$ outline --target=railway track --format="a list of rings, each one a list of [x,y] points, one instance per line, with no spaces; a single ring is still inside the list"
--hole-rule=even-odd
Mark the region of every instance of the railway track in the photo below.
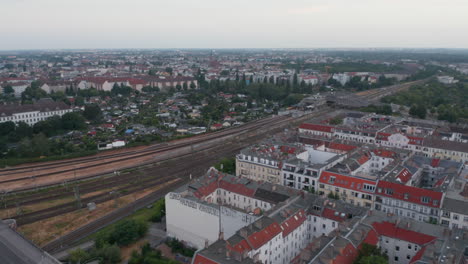
[[[224,143],[218,144],[214,147],[204,149],[205,154],[192,152],[191,155],[196,155],[196,159],[188,157],[175,157],[167,158],[167,162],[177,159],[180,164],[184,164],[184,160],[192,161],[183,166],[179,166],[177,171],[166,169],[161,165],[154,167],[147,166],[156,163],[154,161],[130,167],[137,170],[143,174],[154,175],[160,175],[150,177],[144,185],[147,189],[150,182],[154,186],[160,185],[162,181],[167,182],[167,179],[181,179],[180,184],[187,182],[189,172],[195,176],[199,176],[203,174],[209,166],[222,156],[235,154],[246,145],[250,145],[252,140],[263,138],[266,133],[279,130],[287,126],[292,121],[298,122],[310,117],[310,116],[298,118],[285,117],[274,119],[273,124],[271,119],[256,124],[249,130],[240,131],[228,141]],[[132,203],[130,207],[123,207],[102,218],[107,219],[112,219],[112,221],[97,220],[61,238],[46,245],[45,249],[52,248],[57,249],[57,245],[61,245],[73,243],[74,239],[85,236],[107,224],[133,212],[134,208],[140,208],[155,200],[168,191],[172,190],[177,184],[172,184]],[[19,225],[37,221],[78,209],[75,201],[64,205],[23,215],[17,218]],[[24,198],[23,202],[32,204],[62,195],[68,195],[62,190],[52,194],[50,196],[38,194]],[[95,201],[102,202],[110,199],[109,195],[103,194],[100,196],[93,196],[87,200],[81,199],[82,203],[90,201]],[[136,176],[133,174],[127,174],[125,180],[119,179],[119,181],[123,185],[130,184],[134,181]],[[135,186],[130,189],[127,187],[121,187],[120,189],[126,188],[129,194],[140,191],[142,187]],[[323,109],[312,114],[316,116],[328,113],[329,109]],[[83,183],[83,189],[89,188],[87,192],[91,192],[93,183]],[[105,179],[108,183],[112,179],[118,179],[113,176]],[[100,188],[106,185],[103,183],[95,186]],[[164,177],[169,174],[169,178],[159,179],[156,177]],[[257,133],[250,133],[256,129]],[[166,167],[171,167],[168,163]],[[146,166],[143,170],[141,166]],[[187,145],[195,144],[192,142]],[[121,178],[125,175],[120,175]],[[82,178],[76,180],[82,180]]]
[[[176,150],[196,145],[205,144],[215,140],[227,137],[238,136],[260,128],[272,123],[276,124],[282,122],[288,121],[292,118],[286,117],[277,117],[271,118],[263,119],[246,127],[237,127],[222,133],[210,133],[203,136],[205,137],[198,137],[194,140],[188,140],[174,143],[169,146],[153,147],[136,152],[138,153],[133,152],[129,155],[124,153],[118,154],[117,159],[109,160],[109,157],[97,161],[93,158],[87,159],[74,164],[72,162],[64,161],[53,163],[52,168],[57,170],[52,171],[43,164],[33,165],[26,171],[22,168],[11,168],[0,170],[0,184],[6,186],[12,183],[24,181],[35,181],[55,175],[62,175],[69,172],[69,178],[75,173],[87,169],[99,170],[100,166],[112,164],[118,164],[112,170],[108,169],[97,174],[87,174],[88,177],[80,176],[80,179],[95,177],[107,173],[111,173],[115,170],[120,170],[156,162],[157,154],[164,154]],[[142,157],[152,159],[148,162],[141,162],[124,167],[119,167],[121,162],[127,162],[131,159],[136,159]],[[37,174],[31,174],[31,172],[36,172],[43,169],[43,173]],[[116,157],[117,154],[113,154],[112,157]],[[26,174],[28,176],[22,176]]]
[[[82,164],[90,162],[95,162],[101,160],[124,157],[133,157],[134,155],[149,154],[154,154],[163,151],[198,143],[217,138],[231,135],[247,129],[254,129],[269,122],[286,118],[283,116],[277,116],[254,121],[243,125],[230,128],[184,139],[178,140],[172,142],[152,145],[141,150],[132,150],[119,153],[101,155],[97,156],[77,158],[69,160],[54,161],[45,163],[37,164],[20,165],[20,166],[10,168],[0,169],[0,177],[3,176],[12,175],[25,172],[31,172],[43,170],[47,170],[53,168],[58,168],[75,164]]]
[[[187,181],[181,182],[170,184],[167,188],[156,191],[147,196],[132,203],[128,205],[118,209],[94,221],[51,242],[47,244],[42,248],[49,253],[54,253],[60,250],[66,249],[70,247],[73,243],[101,229],[106,226],[115,222],[131,214],[137,210],[144,208],[146,205],[150,204],[163,197],[167,192],[167,190],[178,188],[186,183]]]
[[[365,99],[371,101],[375,101],[385,96],[404,90],[414,85],[420,84],[428,81],[431,78],[427,78],[425,79],[419,80],[391,86],[387,87],[379,88],[357,93],[355,94]]]
[[[147,176],[140,178],[136,183],[135,180],[140,176],[132,176],[120,179],[121,184],[112,184],[109,186],[105,186],[106,189],[113,187],[113,192],[127,195],[141,191],[148,188],[157,186],[174,179],[182,177],[189,168],[196,170],[202,168],[206,169],[210,165],[213,160],[210,156],[205,154],[198,154],[198,159],[178,167],[173,166],[154,169],[149,168],[144,171]],[[115,198],[107,192],[80,199],[82,204],[79,208],[76,201],[74,201],[25,214],[20,215],[15,218],[18,225],[22,225],[31,223],[52,217],[84,208],[88,202],[94,202],[97,204],[108,201]],[[227,152],[223,152],[221,148],[211,150],[215,153],[219,153],[223,155],[229,154]],[[98,188],[92,188],[88,192],[94,191]],[[233,150],[236,151],[241,148],[238,148]],[[45,198],[41,198],[43,201]]]

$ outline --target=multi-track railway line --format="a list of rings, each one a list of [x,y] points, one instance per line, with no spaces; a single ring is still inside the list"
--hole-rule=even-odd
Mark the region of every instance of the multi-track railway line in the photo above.
[[[290,117],[278,117],[261,120],[241,129],[239,128],[227,130],[221,133],[208,134],[210,139],[223,138],[230,135],[243,135],[242,140],[238,138],[230,141],[228,139],[216,144],[202,144],[194,150],[171,157],[167,157],[142,164],[138,164],[119,173],[108,173],[92,174],[93,178],[85,177],[55,184],[49,191],[23,192],[15,192],[0,196],[0,208],[6,209],[38,204],[44,202],[74,197],[77,188],[80,195],[87,196],[80,200],[81,206],[74,200],[59,205],[14,216],[19,225],[31,223],[82,208],[89,202],[100,203],[116,198],[109,192],[131,194],[164,183],[176,178],[184,179],[183,174],[188,178],[187,172],[192,173],[197,170],[203,172],[220,157],[234,154],[241,148],[240,141],[246,145],[253,142],[245,139],[253,140],[264,137],[263,133],[248,134],[253,131],[269,132],[286,126],[294,119]],[[138,155],[151,155],[164,151],[191,146],[208,141],[205,137],[196,137],[195,140],[186,139],[161,146],[152,146],[138,152]],[[53,162],[51,166],[61,167],[62,171],[68,170],[69,162]],[[88,158],[78,160],[85,164],[79,165],[80,169],[89,165],[88,161],[93,160]],[[9,168],[2,171],[11,172],[22,172],[22,168]],[[58,172],[43,172],[40,177],[52,176]],[[46,170],[45,164],[34,164],[37,168]],[[131,153],[126,159],[134,158],[135,151]],[[88,195],[85,194],[107,190],[98,194]],[[323,110],[316,115],[319,115],[327,110]],[[165,179],[161,181],[161,177],[170,177]],[[121,154],[111,154],[116,155],[122,156]],[[20,177],[15,180],[22,180]]]
[[[408,89],[410,86],[421,84],[429,80],[430,78],[425,79],[416,81],[408,82],[391,86],[387,87],[379,88],[365,91],[356,93],[356,95],[357,95],[369,101],[377,101],[381,98],[385,96],[390,95],[397,92]]]
[[[42,187],[63,182],[89,178],[99,176],[116,171],[153,163],[165,159],[164,155],[170,155],[171,152],[181,150],[195,146],[201,148],[212,141],[225,138],[241,135],[264,127],[281,124],[289,121],[293,118],[282,116],[272,118],[268,118],[245,124],[245,125],[189,138],[176,141],[164,144],[157,144],[143,149],[124,151],[118,153],[98,155],[94,157],[80,158],[70,160],[36,164],[3,169],[0,170],[0,191],[28,189]]]
[[[32,207],[36,204],[53,200],[68,199],[62,204],[38,210],[30,210],[14,217],[19,225],[24,225],[46,219],[83,208],[89,202],[100,203],[114,199],[119,196],[137,193],[152,187],[162,186],[160,189],[106,215],[50,243],[45,248],[52,251],[69,244],[136,210],[163,196],[167,192],[189,181],[189,175],[196,177],[202,175],[211,165],[222,157],[235,154],[242,148],[260,139],[264,138],[266,134],[277,132],[294,122],[303,121],[306,117],[298,118],[280,116],[255,121],[244,125],[207,134],[137,149],[125,149],[117,153],[103,153],[99,155],[68,160],[33,164],[0,170],[0,189],[4,190],[5,186],[23,181],[37,181],[34,185],[29,184],[8,193],[0,191],[0,208],[10,208],[26,206]],[[68,174],[66,178],[61,178],[45,184],[37,184],[39,180],[58,177]],[[315,112],[307,118],[323,115],[329,113],[329,108]],[[75,194],[75,187],[84,198],[76,199]],[[45,187],[47,191],[40,191]],[[143,161],[140,157],[146,157]]]

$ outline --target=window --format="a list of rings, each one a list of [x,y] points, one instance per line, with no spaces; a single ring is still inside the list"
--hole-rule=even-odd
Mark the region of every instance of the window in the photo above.
[[[411,249],[412,248],[411,244],[408,244],[408,249]]]
[[[397,263],[399,259],[398,256],[395,256],[394,259]]]
[[[401,250],[400,249],[399,245],[398,247],[397,245],[395,249],[397,250],[395,251],[397,251]]]
[[[429,203],[430,202],[430,198],[428,197],[423,197],[425,196],[421,197],[421,202],[424,203]]]
[[[385,191],[387,195],[393,195],[393,189],[391,189],[387,188]]]
[[[409,255],[407,255],[407,259],[410,260],[411,258],[411,256]]]

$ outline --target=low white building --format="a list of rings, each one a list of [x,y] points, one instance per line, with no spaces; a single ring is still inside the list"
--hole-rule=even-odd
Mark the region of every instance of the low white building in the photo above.
[[[0,105],[0,122],[6,122],[11,121],[15,123],[24,122],[31,126],[40,121],[43,121],[53,116],[61,116],[69,112],[73,111],[71,107],[62,102],[56,102],[52,100],[48,99],[42,99],[37,102],[33,104],[15,105],[17,104]]]

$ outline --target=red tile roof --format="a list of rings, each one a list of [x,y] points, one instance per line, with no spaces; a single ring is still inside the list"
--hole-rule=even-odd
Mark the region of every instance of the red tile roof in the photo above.
[[[350,151],[358,147],[356,146],[348,145],[339,143],[331,142],[330,142],[327,147],[331,149],[334,149],[344,151]]]
[[[296,150],[296,148],[295,147],[281,146],[280,148],[281,152],[285,153],[294,154],[295,154]],[[273,148],[272,150],[274,150]]]
[[[332,263],[335,264],[352,264],[357,257],[358,255],[358,250],[351,244],[353,243],[348,243],[346,247],[342,249],[339,255],[334,259]]]
[[[409,140],[408,144],[417,145],[422,145],[423,142],[423,138],[410,136],[407,136],[407,137]]]
[[[345,218],[341,217],[341,216],[340,212],[337,211],[329,208],[325,208],[322,212],[322,217],[333,220],[339,222],[344,222],[342,221],[346,220],[346,215]],[[337,213],[339,214],[334,214]]]
[[[244,239],[240,241],[240,242],[233,246],[228,245],[228,248],[231,250],[241,253],[252,250],[252,249],[248,243],[245,239]]]
[[[420,245],[424,245],[433,241],[437,238],[436,237],[417,232],[410,230],[405,229],[395,226],[397,224],[384,221],[385,222],[376,222],[372,223],[373,228],[376,230],[379,235],[402,240],[412,243]]]
[[[360,165],[364,164],[365,163],[369,160],[370,160],[370,158],[366,152],[365,154],[360,157],[357,161]]]
[[[281,227],[275,222],[258,232],[256,232],[248,236],[248,240],[254,249],[258,249],[266,243],[271,240],[276,236],[281,233]]]
[[[372,245],[376,246],[378,243],[379,238],[377,232],[373,229],[371,229],[367,234],[365,240],[364,238],[363,243],[371,244]],[[362,244],[362,242],[360,246],[361,248]]]
[[[421,258],[424,253],[426,249],[425,245],[424,247],[421,248],[413,257],[410,261],[409,263],[412,264],[410,263],[414,263],[421,259]]]
[[[379,140],[388,141],[388,137],[392,135],[393,134],[381,132],[378,132],[376,137],[378,141]]]
[[[223,180],[221,180],[220,183],[220,188],[224,189],[225,190],[239,194],[250,197],[254,197],[253,196],[255,192],[255,189],[251,189],[246,187],[245,184],[235,183],[228,182]]]
[[[303,129],[319,131],[331,133],[333,132],[334,127],[330,126],[324,125],[313,124],[303,123],[299,128]]]
[[[373,153],[378,156],[388,158],[392,158],[396,156],[396,154],[395,152],[383,149],[376,149],[372,150]]]
[[[428,206],[436,208],[440,208],[443,193],[416,187],[403,185],[396,183],[384,181],[379,181],[377,191],[378,195],[382,195],[383,196],[405,201],[417,204]],[[426,203],[422,203],[422,197],[426,197],[430,200]],[[386,189],[391,189],[394,194],[388,194]],[[432,203],[437,200],[436,204]]]
[[[283,237],[285,237],[295,230],[297,228],[306,220],[306,216],[305,212],[301,209],[282,223],[281,226],[283,234]]]
[[[431,165],[431,166],[435,168],[439,166],[440,162],[440,159],[438,159],[434,158],[433,160],[432,158]]]
[[[347,176],[331,172],[325,171],[321,174],[319,181],[320,182],[326,184],[332,185],[338,187],[345,188],[351,190],[368,193],[373,193],[371,192],[363,189],[364,183],[371,185],[376,185],[375,181],[368,180],[350,176]],[[333,183],[329,182],[329,180],[331,176],[332,176],[336,177]]]
[[[195,257],[195,258],[192,263],[195,264],[218,264],[218,262],[211,260],[205,257],[200,255],[201,254],[197,254]]]
[[[406,168],[402,170],[396,178],[400,180],[401,182],[405,184],[411,179],[412,175]]]

